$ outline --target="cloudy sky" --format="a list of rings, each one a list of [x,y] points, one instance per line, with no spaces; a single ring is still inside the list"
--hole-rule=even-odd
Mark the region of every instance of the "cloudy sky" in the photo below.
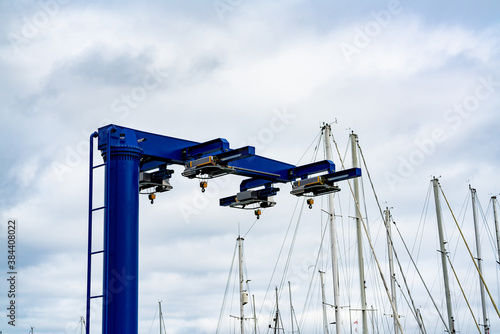
[[[498,1],[372,1],[368,3],[293,0],[283,1],[212,0],[135,2],[131,1],[22,0],[13,2],[1,0],[0,7],[1,165],[0,209],[2,222],[0,263],[7,277],[7,219],[17,218],[17,321],[14,329],[2,314],[0,329],[5,333],[27,333],[32,325],[37,333],[79,333],[78,320],[84,314],[85,298],[88,186],[88,136],[99,127],[110,123],[199,142],[221,137],[227,139],[234,148],[253,144],[259,154],[294,164],[311,162],[321,122],[335,122],[331,128],[344,158],[349,132],[356,131],[382,206],[390,206],[408,244],[413,247],[439,305],[444,311],[432,198],[426,202],[431,176],[438,176],[474,250],[470,203],[466,202],[469,183],[477,189],[485,217],[491,220],[490,196],[500,194],[500,181],[497,173],[500,162],[500,26]],[[289,195],[290,185],[283,186],[274,209],[266,210],[258,222],[250,211],[218,207],[218,198],[236,194],[240,178],[212,181],[203,197],[195,181],[181,178],[181,167],[175,167],[172,192],[161,194],[153,206],[141,196],[140,247],[140,333],[157,332],[157,302],[161,299],[168,333],[215,333],[238,230],[245,236],[245,257],[263,333],[271,321],[264,305],[272,304],[272,287],[280,284],[281,272],[271,276],[276,260],[281,271],[296,223],[302,221],[289,273],[297,303],[295,313],[317,318],[317,307],[304,308],[309,276],[315,276],[309,260],[317,255],[324,216],[320,204],[300,214],[303,203]],[[442,333],[444,328],[402,250],[402,265],[411,279],[429,333]],[[486,276],[497,305],[500,301],[492,221],[485,227],[481,219]],[[381,260],[387,270],[381,219],[366,178],[367,218],[376,238]],[[478,320],[480,316],[475,278],[469,257],[451,254],[457,270],[463,276]],[[452,292],[458,320],[457,329],[465,333],[476,330],[456,282]],[[344,210],[338,213],[343,247],[351,247],[349,188],[345,182],[341,196],[346,196]],[[456,254],[464,250],[452,219],[446,214],[446,233]],[[341,301],[353,309],[360,308],[355,284],[341,288],[350,294]],[[6,279],[1,280],[0,302],[5,314],[8,303]],[[360,315],[344,311],[343,325],[347,328]],[[406,331],[416,332],[410,313],[403,311]],[[341,283],[357,274],[353,266],[347,264]],[[367,304],[389,312],[371,293]],[[493,327],[500,323],[490,303],[489,314]],[[228,305],[223,316],[224,324],[230,324],[230,311]],[[344,259],[354,259],[352,248]],[[289,303],[285,291],[280,302]],[[334,163],[341,165],[335,150]],[[289,223],[293,227],[284,241]],[[277,260],[283,242],[283,255]]]

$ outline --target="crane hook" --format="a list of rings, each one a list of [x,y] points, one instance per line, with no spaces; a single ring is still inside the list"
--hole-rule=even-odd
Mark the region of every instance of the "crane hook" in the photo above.
[[[309,198],[308,200],[307,198],[307,204],[309,205],[309,209],[312,209],[312,205],[314,204],[314,200],[313,198]]]
[[[156,197],[155,193],[152,193],[148,195],[149,200],[150,198],[151,204],[154,204],[154,199],[156,199]]]
[[[201,181],[200,184],[201,191],[203,194],[206,190],[208,183],[207,185],[207,181]]]

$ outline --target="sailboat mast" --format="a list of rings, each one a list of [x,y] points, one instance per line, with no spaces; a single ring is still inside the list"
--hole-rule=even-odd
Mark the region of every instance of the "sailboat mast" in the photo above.
[[[391,291],[392,299],[394,306],[393,316],[394,318],[394,333],[397,334],[399,333],[398,318],[396,298],[395,274],[394,268],[393,255],[394,251],[393,250],[392,238],[390,220],[390,212],[389,208],[386,208],[385,213],[385,221],[387,234],[388,252],[389,267],[390,271],[391,281]]]
[[[255,298],[253,294],[252,296],[253,308],[254,324],[254,334],[257,334],[257,321],[256,317],[255,302]]]
[[[446,255],[446,251],[444,237],[442,219],[442,214],[440,201],[439,196],[439,182],[437,178],[433,178],[433,186],[435,199],[435,203],[437,219],[438,229],[440,244],[440,250],[442,262],[442,267],[444,282],[446,302],[447,303],[448,323],[450,334],[455,334],[454,321],[452,311],[451,297],[450,292],[448,275]]]
[[[498,258],[498,262],[500,265],[500,232],[497,213],[496,201],[497,197],[496,196],[492,196],[494,197],[491,197],[493,208],[494,218],[496,233],[497,244]]]
[[[485,296],[483,280],[481,279],[482,271],[482,262],[480,242],[480,235],[477,220],[477,207],[476,203],[477,199],[476,189],[469,186],[471,193],[472,198],[473,214],[474,226],[475,230],[476,250],[476,259],[479,270],[479,276],[481,301],[483,318],[484,333],[489,334],[489,328],[487,315],[486,311]]]
[[[362,334],[368,334],[368,323],[367,319],[365,281],[364,264],[363,257],[362,234],[360,203],[359,178],[355,178],[353,181],[354,185],[355,206],[356,210],[356,222],[357,244],[358,253],[359,275],[360,284],[361,304],[363,327]],[[357,134],[351,133],[350,137],[351,141],[352,156],[353,168],[359,168],[358,159],[357,146],[358,138]]]
[[[275,321],[274,328],[274,334],[279,333],[279,313],[278,296],[278,290],[276,286],[275,290],[276,298],[276,315],[274,321]]]
[[[161,301],[158,301],[159,305],[159,318],[160,332],[158,333],[162,334],[162,328],[164,327],[164,323],[162,327],[162,324],[163,318],[161,306]]]
[[[290,307],[291,323],[291,327],[292,329],[291,334],[295,333],[294,332],[294,328],[293,313],[292,295],[291,292],[291,285],[290,281],[288,281],[289,291]]]
[[[244,299],[243,282],[243,241],[244,239],[240,237],[237,238],[238,243],[239,257],[239,276],[240,298],[240,318],[241,334],[244,334],[244,306],[246,303]]]
[[[420,309],[417,308],[416,311],[417,322],[418,322],[420,328],[420,332],[423,334],[427,334],[424,324],[423,319],[421,314]]]
[[[332,192],[328,196],[329,215],[330,213],[329,222],[331,248],[332,270],[333,281],[334,301],[335,316],[336,334],[341,334],[341,322],[339,308],[339,275],[338,266],[337,243],[334,208],[334,196]],[[323,128],[324,132],[325,151],[326,159],[332,161],[332,153],[330,137],[331,135],[331,128],[329,124],[324,124]]]
[[[323,318],[324,332],[325,334],[329,334],[328,325],[328,323],[326,311],[326,305],[325,296],[324,285],[324,281],[323,277],[324,273],[325,272],[319,271],[320,277],[321,286],[322,298],[322,302]]]
[[[85,321],[84,317],[82,315],[80,318],[81,332],[81,334],[83,334],[84,333]],[[0,333],[1,334],[1,331]]]

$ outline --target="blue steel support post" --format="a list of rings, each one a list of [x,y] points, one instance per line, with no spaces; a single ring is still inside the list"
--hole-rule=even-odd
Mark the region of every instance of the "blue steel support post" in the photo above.
[[[127,129],[111,134],[111,127],[108,131],[107,148],[102,152],[106,163],[106,187],[105,191],[106,203],[106,214],[104,227],[105,251],[103,289],[104,296],[103,303],[103,334],[138,334],[138,248],[139,238],[138,234],[139,226],[139,167],[143,151],[138,145],[135,133]]]

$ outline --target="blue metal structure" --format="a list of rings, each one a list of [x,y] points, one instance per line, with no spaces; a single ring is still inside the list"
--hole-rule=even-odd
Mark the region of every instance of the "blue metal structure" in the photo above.
[[[240,183],[240,192],[234,196],[227,197],[220,200],[220,205],[241,208],[273,207],[275,203],[269,199],[279,191],[273,184],[292,182],[292,194],[299,196],[314,196],[341,190],[333,183],[360,176],[362,171],[358,168],[336,172],[334,163],[326,160],[301,166],[297,166],[256,155],[254,147],[249,146],[236,149],[231,149],[228,141],[220,138],[202,143],[155,134],[114,125],[106,125],[90,136],[88,256],[86,333],[90,334],[90,303],[92,299],[102,298],[103,311],[102,334],[138,334],[138,271],[139,191],[149,189],[151,193],[167,191],[172,188],[168,181],[174,172],[166,167],[173,164],[184,165],[185,169],[182,175],[189,178],[207,179],[232,174],[247,177]],[[92,217],[94,211],[104,210],[104,246],[102,250],[92,251]],[[91,287],[92,255],[103,254],[103,293],[95,296],[91,295]],[[93,171],[100,167],[105,167],[105,197],[103,207],[93,208]],[[98,148],[102,154],[105,163],[93,166],[93,148],[95,138],[98,138]]]

